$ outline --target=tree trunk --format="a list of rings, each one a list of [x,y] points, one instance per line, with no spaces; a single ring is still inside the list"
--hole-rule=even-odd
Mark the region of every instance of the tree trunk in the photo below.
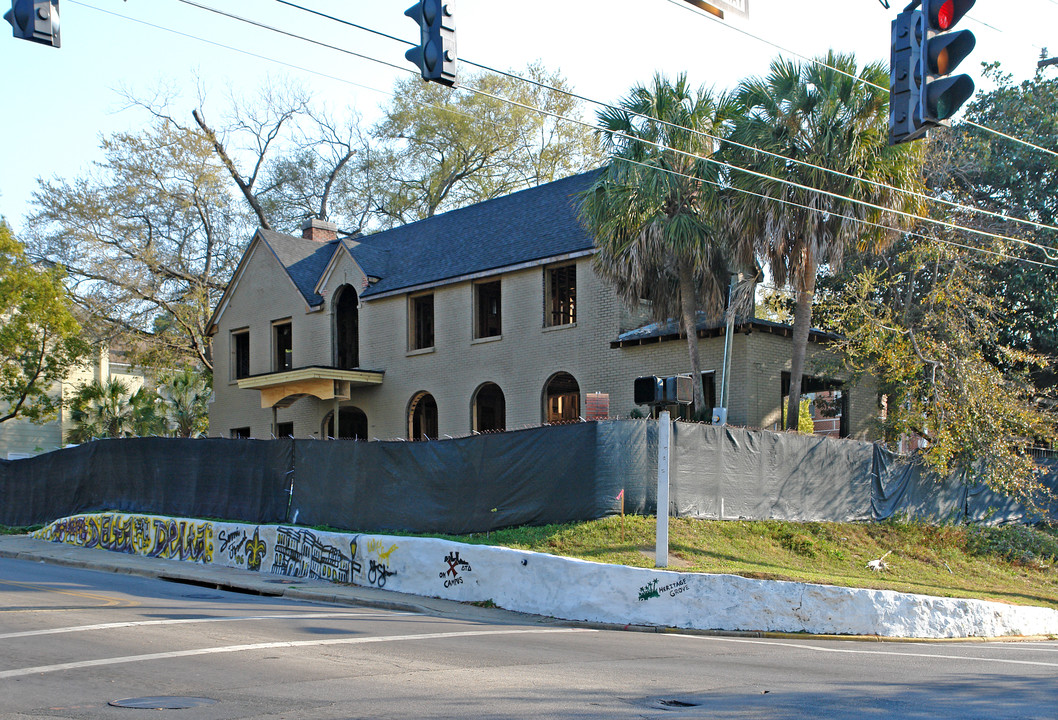
[[[704,394],[702,385],[701,370],[697,333],[697,304],[692,271],[688,263],[680,262],[678,268],[680,291],[680,301],[682,314],[681,325],[686,335],[690,362],[693,393],[693,410],[695,419],[701,418],[704,411]]]
[[[816,267],[814,262],[805,270],[804,286],[797,290],[793,329],[789,397],[786,415],[786,430],[798,430],[799,422],[802,378],[805,364],[808,340],[812,317],[812,303],[816,278]]]

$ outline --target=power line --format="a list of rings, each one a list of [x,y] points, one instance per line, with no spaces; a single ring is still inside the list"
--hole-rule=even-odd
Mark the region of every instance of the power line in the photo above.
[[[636,113],[627,113],[661,124],[683,130],[720,142],[812,169],[828,173],[858,182],[863,182],[882,189],[890,190],[962,210],[988,216],[1002,220],[1026,225],[1043,230],[1058,231],[1058,227],[962,204],[911,190],[896,187],[877,181],[860,177],[744,144],[699,130],[692,130],[661,120],[640,115]],[[628,112],[620,108],[570,91],[553,87],[532,79],[468,60],[462,59],[463,63],[496,74],[531,84],[544,89],[615,111]],[[401,43],[414,46],[415,43],[300,5],[289,0],[276,0],[282,4]],[[888,91],[889,90],[865,81],[853,75],[839,71],[867,85]],[[490,96],[509,103],[507,99]],[[527,109],[541,110],[523,105]],[[597,130],[597,126],[588,125]],[[921,216],[912,215],[923,220]]]
[[[674,150],[681,154],[783,184],[861,205],[877,210],[931,223],[953,229],[1006,241],[1023,244],[1041,250],[1048,258],[1053,259],[1047,247],[1015,238],[966,227],[877,205],[864,201],[804,185],[791,181],[683,151]],[[413,72],[408,68],[385,61],[276,28],[266,24],[213,8],[188,0],[178,0],[188,5],[275,32],[407,72]],[[578,119],[566,117],[550,111],[521,103],[473,88],[465,88],[466,90],[498,101],[586,127],[598,131],[603,129]],[[663,149],[659,144],[636,138],[632,139]],[[852,221],[870,225],[870,221],[848,218]],[[790,202],[775,198],[768,198],[782,202]],[[895,229],[885,226],[879,226],[891,230]]]
[[[859,78],[838,68],[828,65],[820,60],[809,57],[722,21],[709,14],[696,12],[683,0],[665,0],[685,10],[751,38],[794,56],[804,61],[813,63],[847,76],[855,80],[882,90],[889,92],[889,89]],[[965,119],[961,121],[971,126],[996,135],[1005,139],[1022,144],[1039,151],[1058,157],[1058,152],[974,122]]]
[[[860,224],[900,233],[928,241],[941,243],[967,250],[979,252],[1003,258],[1036,265],[1046,268],[1058,270],[1058,266],[1030,259],[964,244],[912,231],[901,230],[884,224],[831,212],[829,215]],[[789,200],[769,196],[740,188],[694,177],[674,170],[655,167],[643,162],[626,159],[620,161],[654,170],[660,170],[666,173],[694,181],[711,185],[719,188],[732,190],[778,203],[812,211],[819,211],[816,208]]]

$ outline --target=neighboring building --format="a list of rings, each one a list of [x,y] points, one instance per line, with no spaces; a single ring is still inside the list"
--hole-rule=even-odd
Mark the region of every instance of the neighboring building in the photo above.
[[[0,424],[0,458],[15,459],[28,457],[60,448],[65,444],[65,437],[74,427],[70,417],[70,408],[60,403],[59,415],[55,420],[42,424],[36,424],[20,418],[16,418]],[[83,386],[95,381],[104,382],[109,379],[118,379],[127,384],[131,392],[136,392],[144,383],[144,374],[126,362],[122,353],[101,345],[89,361],[72,372],[60,383],[55,383],[51,395],[62,401],[68,400]]]
[[[645,324],[645,314],[629,312],[592,268],[593,241],[577,219],[575,196],[595,178],[588,172],[366,237],[338,239],[335,225],[315,220],[305,223],[303,238],[257,230],[210,322],[215,362],[210,435],[240,437],[437,438],[593,417],[626,416],[633,410],[633,380],[640,375],[670,375],[688,371],[687,344],[669,327]],[[757,320],[738,322],[731,346],[729,424],[766,428],[778,427],[790,362],[790,327]],[[826,393],[841,435],[866,436],[878,411],[876,393],[844,387],[835,380],[805,378],[805,392]],[[699,338],[708,401],[718,396],[725,330],[702,326]],[[813,332],[808,355],[816,356],[829,336]]]

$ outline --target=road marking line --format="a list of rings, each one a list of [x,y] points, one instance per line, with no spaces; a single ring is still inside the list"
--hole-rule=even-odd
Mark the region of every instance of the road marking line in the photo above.
[[[139,602],[128,600],[124,600],[110,596],[56,589],[51,586],[6,580],[0,580],[0,585],[9,585],[34,590],[44,591],[58,594],[103,601],[104,603],[101,607],[130,607],[139,606]]]
[[[166,659],[269,649],[368,644],[375,643],[505,635],[597,632],[589,629],[567,628],[549,629],[524,629],[465,631],[445,633],[428,633],[412,635],[384,636],[297,641],[285,641],[204,648],[89,660],[0,671],[0,679],[93,667]]]
[[[905,652],[825,647],[778,641],[691,635],[677,633],[673,636],[700,640],[765,645],[771,647],[780,646],[826,653],[836,653],[911,657],[923,659],[944,659],[992,663],[1026,665],[1049,667],[1058,667],[1058,662],[1049,662],[981,657]]]
[[[315,613],[205,618],[186,618],[161,620],[117,622],[16,632],[0,634],[0,640],[14,638],[102,630],[149,626],[174,625],[200,623],[231,622],[266,620],[360,618],[385,617],[400,615],[415,615],[416,613],[390,612],[392,613]]]

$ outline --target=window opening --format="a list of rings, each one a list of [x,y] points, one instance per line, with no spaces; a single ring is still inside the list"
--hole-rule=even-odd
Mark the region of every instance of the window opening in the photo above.
[[[251,436],[251,431],[250,427],[240,427],[238,428],[232,428],[230,431],[230,437],[233,439],[249,439]]]
[[[436,403],[432,395],[425,393],[420,393],[413,400],[409,409],[409,439],[416,440],[436,439],[438,435],[438,416]]]
[[[324,437],[331,438],[368,440],[368,419],[364,411],[358,407],[339,407],[339,436],[334,435],[334,418],[333,411],[327,414],[323,423]]]
[[[492,432],[505,430],[505,397],[499,386],[493,383],[486,383],[479,388],[475,396],[473,411],[473,431],[478,432]]]
[[[411,301],[412,329],[411,350],[425,349],[434,347],[434,309],[433,294],[414,297]]]
[[[288,321],[274,324],[273,328],[275,352],[274,369],[277,372],[292,370],[292,330],[291,323]]]
[[[551,423],[572,422],[580,419],[580,392],[578,383],[569,373],[561,372],[552,377],[545,387],[545,421]]]
[[[545,326],[557,326],[571,324],[576,322],[576,265],[567,265],[548,269],[546,274],[547,284],[545,295],[547,306],[545,312]]]
[[[336,349],[335,366],[340,369],[356,369],[359,365],[358,308],[358,298],[354,289],[348,285],[344,285],[339,289],[334,309],[335,317],[335,345]]]
[[[248,377],[250,373],[249,368],[250,364],[249,359],[249,353],[250,347],[248,330],[241,330],[239,331],[233,331],[231,335],[231,355],[232,379],[237,380],[243,378]]]
[[[475,338],[485,338],[499,336],[501,332],[501,284],[499,280],[491,282],[480,283],[475,286],[476,298],[476,317]]]

